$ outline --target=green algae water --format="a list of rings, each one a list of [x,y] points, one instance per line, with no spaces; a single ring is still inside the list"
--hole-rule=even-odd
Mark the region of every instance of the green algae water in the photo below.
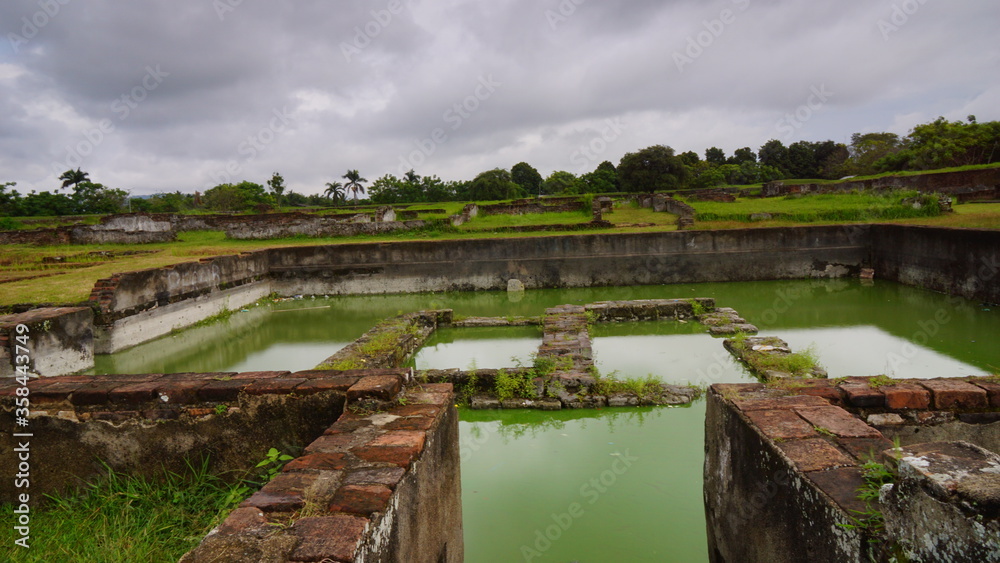
[[[910,378],[988,374],[1000,372],[1000,353],[995,340],[1000,331],[1000,311],[986,305],[887,282],[864,283],[855,279],[790,281],[549,290],[530,291],[513,300],[504,292],[345,297],[292,300],[250,308],[217,323],[190,329],[112,356],[99,357],[96,373],[293,370],[310,369],[386,317],[419,309],[452,308],[462,316],[539,315],[554,305],[625,299],[715,297],[718,306],[733,307],[764,334],[782,337],[797,351],[811,346],[831,377],[880,374]],[[553,412],[460,410],[465,561],[473,562],[707,561],[702,491],[704,400],[683,408],[607,409]],[[694,323],[662,321],[596,325],[591,334],[597,368],[631,378],[652,375],[671,383],[702,385],[752,380],[715,339]],[[528,363],[542,336],[538,327],[442,329],[412,359],[416,368],[496,368]]]

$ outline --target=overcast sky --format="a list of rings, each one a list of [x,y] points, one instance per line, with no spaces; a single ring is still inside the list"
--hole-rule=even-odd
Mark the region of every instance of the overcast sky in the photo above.
[[[80,166],[97,182],[141,194],[203,190],[221,182],[248,179],[262,184],[277,170],[296,192],[315,193],[353,167],[370,180],[409,169],[448,180],[472,179],[478,172],[527,160],[545,176],[555,170],[587,172],[605,159],[617,163],[623,154],[658,143],[703,154],[707,146],[759,148],[767,139],[848,141],[853,132],[892,131],[903,135],[914,125],[941,116],[960,120],[973,113],[982,121],[1000,119],[1000,4],[994,0],[642,0],[613,2],[593,0],[394,0],[390,1],[248,0],[3,0],[0,11],[0,181],[17,181],[19,191],[55,189],[62,171]]]

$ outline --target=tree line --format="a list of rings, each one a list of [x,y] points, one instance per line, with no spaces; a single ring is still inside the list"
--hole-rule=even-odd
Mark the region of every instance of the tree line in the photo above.
[[[929,170],[1000,162],[1000,121],[979,123],[972,114],[964,121],[947,121],[943,117],[915,127],[904,138],[889,132],[855,133],[849,145],[830,140],[819,142],[799,141],[786,146],[779,140],[769,140],[755,151],[749,147],[738,148],[730,156],[717,146],[706,149],[703,156],[691,151],[678,154],[669,146],[657,145],[624,155],[617,165],[605,160],[590,172],[579,174],[557,170],[545,178],[527,162],[516,163],[511,169],[490,169],[467,181],[444,181],[436,176],[421,176],[411,169],[400,178],[388,173],[368,185],[357,169],[348,170],[340,179],[326,184],[326,190],[320,195],[305,195],[287,190],[282,176],[277,172],[263,185],[248,181],[216,185],[203,194],[163,193],[143,198],[129,197],[128,192],[92,182],[83,170],[68,170],[59,178],[63,184],[53,192],[18,194],[14,182],[0,183],[0,216],[47,216],[112,213],[125,211],[178,212],[200,209],[220,212],[265,211],[283,206],[332,206],[363,201],[382,204],[458,201],[493,201],[545,195],[571,195],[593,193],[642,192],[754,184],[783,179],[831,179],[888,172]],[[367,192],[365,201],[358,198]]]

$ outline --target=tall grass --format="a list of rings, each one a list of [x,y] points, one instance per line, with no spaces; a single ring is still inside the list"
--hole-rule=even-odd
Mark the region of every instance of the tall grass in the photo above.
[[[750,222],[753,214],[768,213],[776,219],[804,223],[824,221],[865,221],[899,219],[936,216],[942,213],[933,196],[912,191],[897,191],[886,193],[860,193],[799,195],[782,198],[739,200],[735,203],[703,202],[688,202],[696,209],[698,221],[727,221]],[[919,209],[901,203],[908,198],[918,198],[922,204]]]
[[[103,478],[70,495],[53,495],[32,512],[30,549],[14,546],[14,531],[9,524],[0,528],[0,541],[9,552],[4,561],[47,563],[57,561],[74,562],[174,562],[199,543],[202,537],[245,497],[249,490],[243,485],[230,485],[207,471],[207,463],[189,466],[183,474],[165,472],[157,479],[134,477],[111,471]],[[0,521],[9,523],[15,521],[12,504],[0,506]]]

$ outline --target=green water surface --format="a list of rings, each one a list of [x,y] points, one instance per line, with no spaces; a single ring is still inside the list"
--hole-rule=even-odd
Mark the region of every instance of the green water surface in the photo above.
[[[982,304],[887,282],[865,283],[855,280],[807,280],[529,291],[518,299],[501,292],[344,297],[294,300],[255,307],[214,324],[187,330],[118,354],[98,358],[96,373],[291,370],[310,369],[386,317],[425,308],[453,308],[458,316],[539,315],[553,305],[623,299],[714,297],[718,305],[733,307],[765,334],[780,336],[796,350],[812,346],[831,377],[880,374],[915,378],[987,374],[1000,371],[1000,311]],[[610,409],[554,412],[460,410],[463,512],[467,562],[706,561],[707,557],[702,491],[704,401],[685,408]],[[653,375],[667,382],[703,384],[752,380],[715,340],[694,323],[656,322],[597,325],[591,333],[598,369],[628,377]],[[437,332],[413,360],[417,368],[497,368],[528,362],[542,338],[538,327],[486,329],[448,329]]]

